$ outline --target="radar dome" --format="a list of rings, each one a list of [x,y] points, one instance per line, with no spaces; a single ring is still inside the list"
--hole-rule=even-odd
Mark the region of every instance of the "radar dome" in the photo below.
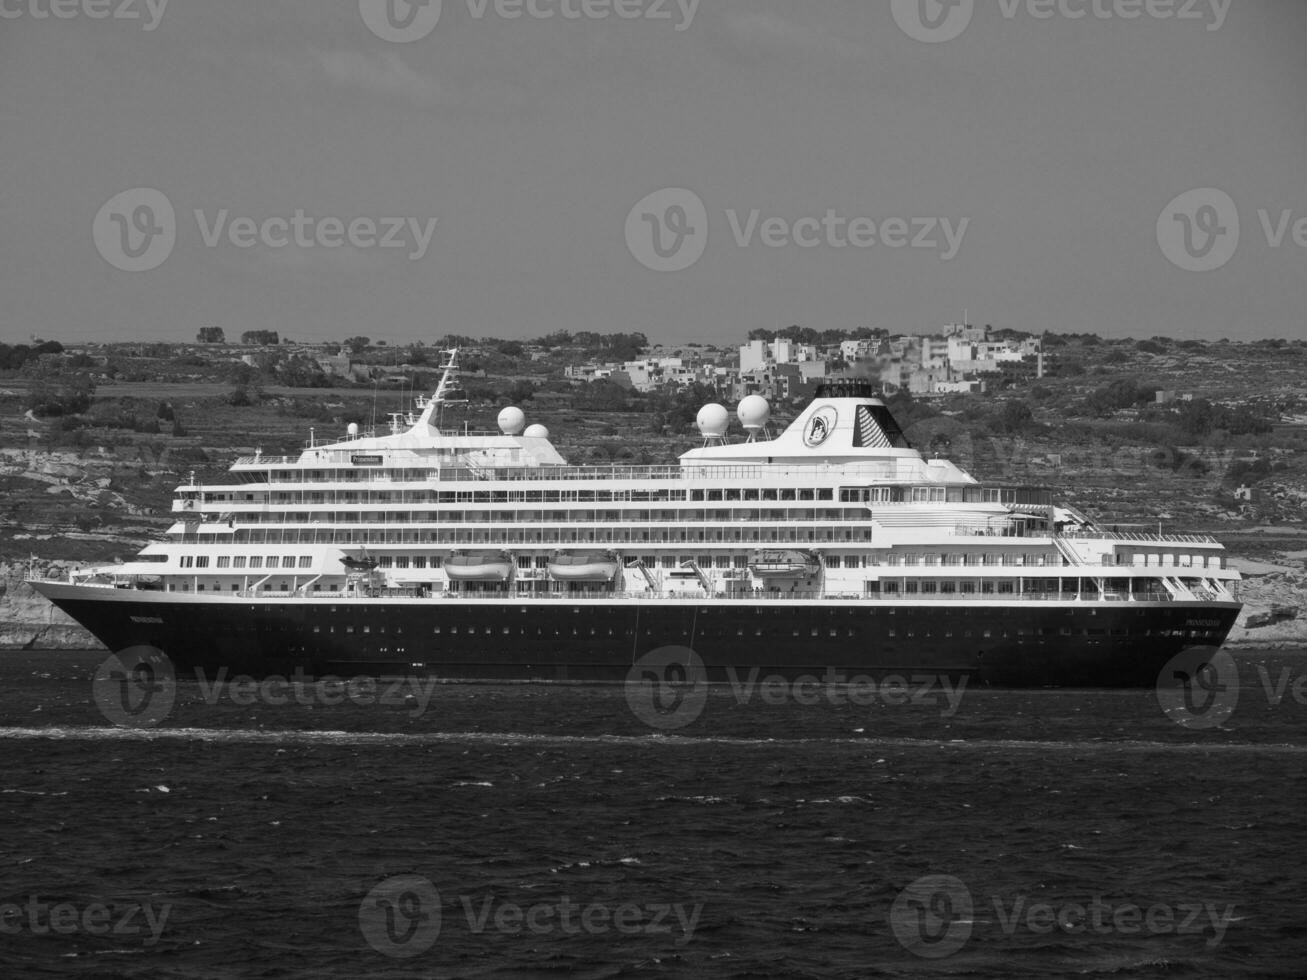
[[[527,437],[545,439],[549,437],[549,431],[544,425],[536,423],[526,428],[524,435]]]
[[[352,422],[347,425],[347,433],[349,437],[354,438],[358,436],[359,432],[359,424]]]
[[[499,414],[497,420],[502,433],[509,435],[516,435],[522,432],[525,422],[525,416],[521,409],[512,406],[504,408]]]
[[[759,429],[765,426],[770,416],[770,408],[766,399],[759,395],[748,395],[740,401],[737,407],[737,415],[742,425],[747,429]]]
[[[703,406],[699,411],[696,418],[696,423],[701,433],[707,437],[724,437],[729,421],[729,413],[725,407],[716,403],[710,403]]]

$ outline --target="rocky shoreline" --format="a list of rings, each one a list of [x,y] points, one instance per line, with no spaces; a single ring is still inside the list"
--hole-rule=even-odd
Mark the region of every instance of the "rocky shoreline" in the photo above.
[[[34,575],[38,577],[64,577],[73,563],[38,561],[30,563],[0,563],[0,650],[61,649],[103,649],[103,644],[88,631],[26,584],[26,580]]]

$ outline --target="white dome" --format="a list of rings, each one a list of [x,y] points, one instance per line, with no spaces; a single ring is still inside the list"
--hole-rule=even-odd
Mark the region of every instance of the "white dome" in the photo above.
[[[526,428],[524,435],[530,438],[536,438],[547,439],[549,436],[549,431],[546,426],[537,423],[533,424]]]
[[[770,416],[770,408],[766,399],[759,395],[748,395],[738,403],[737,410],[737,415],[742,425],[747,429],[760,429],[766,424]]]
[[[700,431],[704,436],[717,437],[723,437],[729,424],[729,411],[723,406],[716,403],[710,403],[703,406],[699,411],[696,418],[696,423]]]
[[[352,422],[347,425],[347,433],[350,438],[357,437],[359,433],[359,424]]]
[[[522,432],[525,422],[525,416],[521,409],[513,406],[502,409],[498,416],[498,425],[503,433],[509,435],[516,435]]]

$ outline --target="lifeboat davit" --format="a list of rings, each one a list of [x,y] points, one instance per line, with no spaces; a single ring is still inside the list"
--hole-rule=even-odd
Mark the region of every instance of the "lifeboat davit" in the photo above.
[[[753,574],[762,578],[807,578],[816,574],[820,567],[819,558],[810,552],[795,550],[765,550],[756,552],[751,557],[749,565]]]
[[[505,582],[510,578],[513,568],[512,556],[503,551],[488,552],[460,553],[449,556],[443,562],[443,567],[450,581],[482,581]]]
[[[555,581],[578,582],[611,582],[621,567],[620,559],[612,552],[587,553],[575,553],[557,552],[549,559],[548,570],[550,575]]]

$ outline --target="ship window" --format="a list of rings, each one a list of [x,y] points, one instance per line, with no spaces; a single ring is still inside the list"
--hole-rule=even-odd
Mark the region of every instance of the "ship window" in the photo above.
[[[266,560],[268,568],[276,568],[278,563],[277,556],[268,556]]]
[[[231,556],[218,556],[216,563],[216,568],[230,568]]]
[[[311,556],[299,556],[298,565],[301,568],[310,568],[312,561]]]
[[[281,567],[285,569],[295,568],[295,556],[283,556],[281,562]]]
[[[186,568],[194,567],[194,556],[183,556],[180,561],[181,567]]]
[[[233,560],[233,568],[245,568],[247,560],[245,556],[235,556]]]
[[[263,560],[261,556],[253,556],[249,558],[249,568],[254,569],[261,569]]]

